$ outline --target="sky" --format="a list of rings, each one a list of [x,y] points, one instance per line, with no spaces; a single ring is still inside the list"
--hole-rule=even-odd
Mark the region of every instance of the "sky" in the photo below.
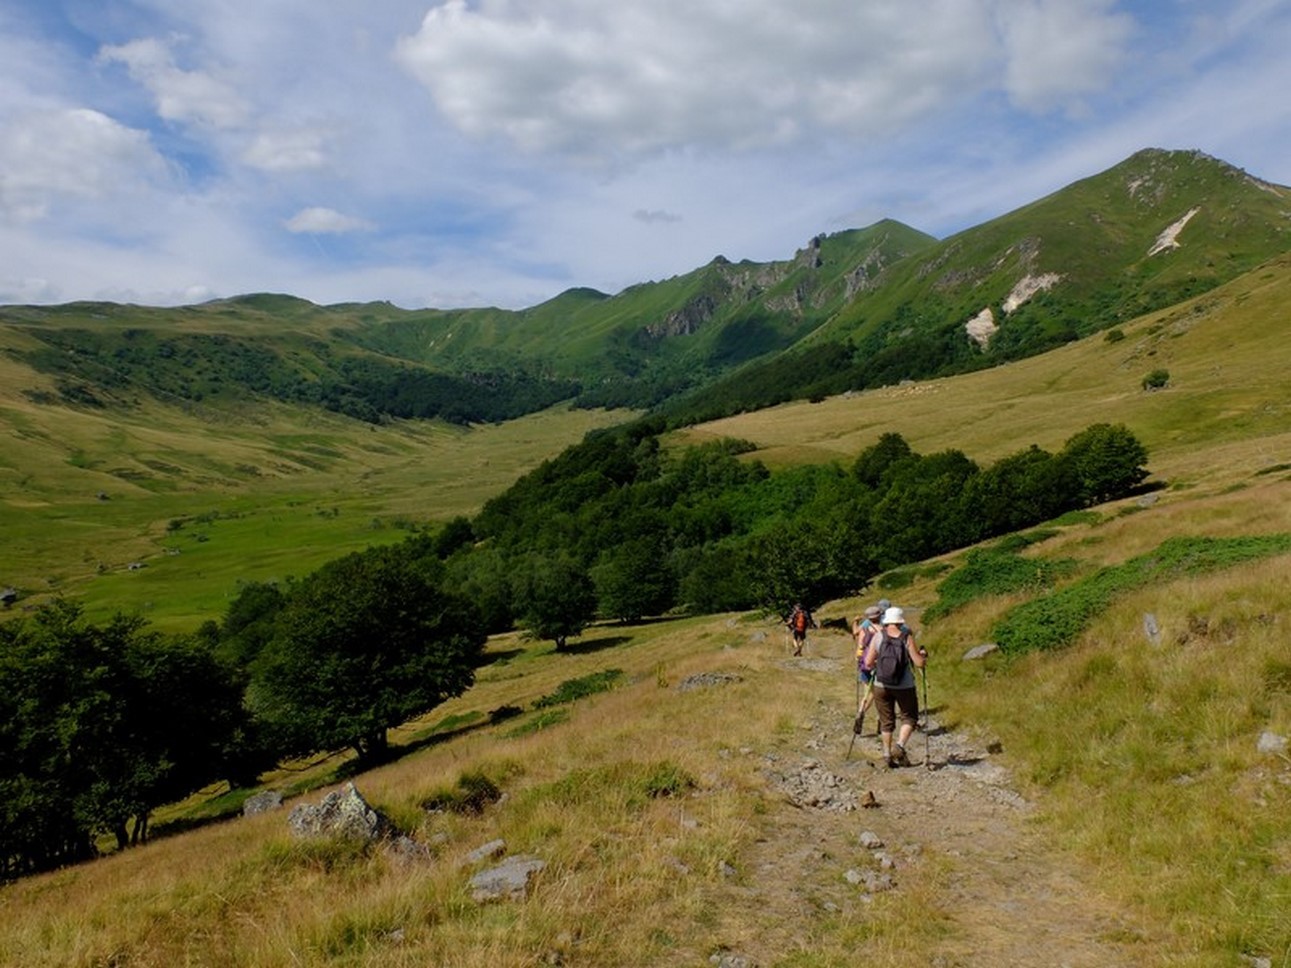
[[[386,300],[403,307],[533,306],[573,286],[610,292],[692,271],[721,255],[733,261],[788,259],[812,237],[893,218],[940,238],[994,218],[1149,148],[1198,149],[1278,185],[1291,183],[1291,0],[537,0],[0,0],[0,303],[47,304],[89,299],[156,305],[189,304],[251,292],[284,292],[324,304]]]

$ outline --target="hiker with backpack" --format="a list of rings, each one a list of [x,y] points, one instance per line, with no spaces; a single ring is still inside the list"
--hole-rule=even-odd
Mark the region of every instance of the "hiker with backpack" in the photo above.
[[[806,639],[808,629],[818,627],[810,611],[805,608],[799,603],[795,603],[786,623],[792,635],[794,649],[793,656],[801,656]]]
[[[927,653],[917,645],[913,631],[906,625],[903,610],[898,607],[888,607],[882,616],[880,634],[874,637],[867,655],[867,663],[874,672],[874,703],[878,711],[880,733],[888,767],[910,766],[906,745],[918,722],[919,702],[914,670],[925,666]],[[896,729],[898,714],[901,728]]]
[[[878,606],[868,606],[862,615],[854,619],[852,631],[856,644],[857,674],[859,697],[856,721],[858,734],[865,713],[873,702],[872,690],[873,668],[868,662],[869,645],[877,641],[877,636],[881,633],[880,622],[882,611]]]

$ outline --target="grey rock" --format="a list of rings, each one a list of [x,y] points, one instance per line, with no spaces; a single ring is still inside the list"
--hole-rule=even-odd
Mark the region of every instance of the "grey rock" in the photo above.
[[[1143,627],[1145,636],[1151,645],[1161,645],[1161,630],[1156,616],[1152,613],[1145,613],[1143,621]]]
[[[731,673],[711,672],[692,675],[683,680],[677,687],[679,692],[685,692],[699,688],[720,686],[742,681],[739,675]]]
[[[1259,753],[1284,754],[1288,747],[1288,738],[1265,730],[1261,735],[1257,743],[1257,749]]]
[[[884,843],[878,835],[871,831],[866,830],[860,834],[859,839],[862,847],[871,850],[876,850],[883,847]]]
[[[484,844],[469,853],[463,862],[468,866],[500,857],[506,852],[506,842],[501,839],[495,839]]]
[[[433,860],[433,854],[429,846],[402,834],[398,834],[390,839],[387,843],[387,849],[392,857],[399,861],[407,863],[423,862]]]
[[[985,643],[968,650],[963,656],[963,661],[973,661],[983,659],[988,655],[997,651],[999,647],[997,643]]]
[[[391,821],[365,801],[352,782],[347,782],[341,789],[328,793],[317,805],[301,804],[295,807],[288,816],[289,827],[297,838],[326,837],[340,837],[371,842],[393,836],[396,832]]]
[[[498,865],[480,872],[473,876],[470,881],[473,899],[479,903],[486,903],[494,901],[523,899],[528,894],[532,878],[546,866],[545,862],[538,858],[530,856],[514,856]]]
[[[244,816],[252,816],[271,811],[281,807],[283,800],[282,794],[278,791],[266,790],[249,797],[243,804],[242,812]]]

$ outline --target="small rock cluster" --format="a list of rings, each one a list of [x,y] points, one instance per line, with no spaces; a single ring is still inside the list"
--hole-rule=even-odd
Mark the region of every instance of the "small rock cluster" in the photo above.
[[[867,830],[862,832],[859,838],[861,846],[870,852],[877,868],[856,869],[852,868],[845,871],[844,878],[849,884],[862,887],[867,894],[876,894],[894,889],[896,885],[891,873],[896,867],[896,862],[883,850],[884,842],[876,833]]]
[[[807,760],[798,768],[784,772],[774,768],[767,769],[764,776],[785,795],[790,802],[799,807],[846,812],[855,811],[859,804],[857,793],[843,778],[829,771],[817,760]]]
[[[680,683],[677,688],[679,692],[686,692],[694,689],[720,686],[742,681],[741,677],[735,673],[709,672],[689,676]]]
[[[326,837],[354,839],[367,843],[382,843],[395,857],[405,860],[430,860],[431,849],[399,831],[386,816],[368,804],[351,781],[339,789],[326,794],[318,804],[299,803],[288,815],[288,824],[295,836],[304,839]],[[523,898],[528,894],[533,877],[547,865],[537,857],[516,855],[477,873],[470,880],[472,895],[478,903]],[[499,839],[484,844],[467,854],[462,863],[465,868],[504,857],[507,849],[504,841]],[[271,809],[277,804],[267,800],[249,812]]]

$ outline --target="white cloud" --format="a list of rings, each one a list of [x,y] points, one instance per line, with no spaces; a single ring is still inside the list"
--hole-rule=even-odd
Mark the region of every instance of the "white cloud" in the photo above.
[[[1136,0],[697,0],[274,0],[107,0],[8,0],[0,15],[0,300],[106,297],[163,302],[259,290],[288,291],[322,302],[388,298],[402,305],[531,305],[570,285],[616,291],[634,283],[688,271],[718,255],[761,260],[786,257],[813,235],[895,218],[940,235],[976,224],[1117,162],[1142,146],[1197,147],[1274,181],[1291,181],[1291,100],[1276,94],[1291,87],[1291,1]]]
[[[447,0],[428,11],[418,32],[399,41],[395,56],[428,90],[443,113],[468,134],[504,136],[524,148],[612,158],[694,147],[723,150],[796,143],[824,133],[869,137],[1006,84],[1018,104],[1038,110],[1106,83],[1126,32],[1126,18],[1109,10],[1109,0],[932,0],[913,8],[906,0],[808,0],[790,5],[776,0],[700,4],[692,0],[531,0],[527,2]]]
[[[324,234],[341,234],[374,230],[375,226],[368,220],[344,215],[329,208],[321,207],[311,207],[302,210],[284,223],[286,228],[293,233]]]
[[[208,72],[183,70],[175,65],[169,43],[156,38],[143,38],[123,44],[102,47],[99,56],[102,61],[123,63],[133,79],[147,88],[156,100],[158,115],[169,121],[203,124],[219,129],[235,128],[246,122],[249,108],[237,91],[235,85]]]
[[[257,135],[242,156],[245,162],[255,168],[272,172],[306,171],[325,167],[328,159],[327,146],[330,133],[319,128],[304,127],[287,130],[263,131]]]
[[[45,217],[56,203],[65,200],[95,202],[131,195],[165,173],[165,164],[154,150],[147,134],[124,126],[98,111],[80,108],[29,114],[11,120],[0,143],[0,215],[25,223]]]
[[[1025,109],[1040,111],[1073,103],[1076,97],[1105,89],[1127,55],[1126,46],[1134,30],[1131,17],[1115,12],[1113,0],[1015,0],[1000,6],[999,19],[1004,40],[1006,72],[1005,89],[1014,102]]]

